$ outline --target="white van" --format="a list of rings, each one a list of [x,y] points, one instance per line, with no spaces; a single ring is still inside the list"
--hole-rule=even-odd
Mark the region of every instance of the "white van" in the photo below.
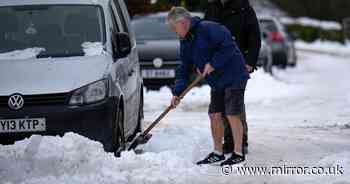
[[[143,114],[143,87],[134,35],[130,28],[130,21],[124,1],[118,0],[1,0],[0,7],[0,143],[11,143],[16,140],[22,139],[33,134],[52,135],[61,135],[67,132],[75,132],[102,143],[107,151],[114,151],[121,147],[141,129],[141,121]]]

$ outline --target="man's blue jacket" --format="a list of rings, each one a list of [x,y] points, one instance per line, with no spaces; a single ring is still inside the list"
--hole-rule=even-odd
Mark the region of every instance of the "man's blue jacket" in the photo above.
[[[206,77],[207,82],[213,90],[222,90],[230,87],[240,89],[242,82],[243,82],[249,79],[249,74],[246,68],[244,59],[238,47],[234,41],[228,29],[217,23],[209,21],[204,21],[197,17],[193,17],[191,21],[191,28],[188,36],[180,41],[180,57],[182,62],[178,69],[175,83],[175,87],[173,91],[173,96],[179,96],[187,86],[189,81],[189,77],[193,71],[193,67],[203,72],[204,68],[207,63],[211,63],[211,66],[216,70]]]

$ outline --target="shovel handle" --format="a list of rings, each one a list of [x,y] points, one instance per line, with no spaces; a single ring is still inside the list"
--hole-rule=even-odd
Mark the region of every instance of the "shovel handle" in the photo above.
[[[146,130],[142,133],[143,136],[148,134],[164,117],[173,109],[171,105],[164,110],[164,111]],[[203,80],[205,78],[201,75],[197,75],[196,79],[181,93],[179,97],[180,99],[184,98],[189,91],[196,86],[199,82]]]
[[[190,90],[195,87],[198,83],[204,79],[205,78],[201,75],[197,75],[196,79],[180,94],[179,98],[182,99],[183,99]]]

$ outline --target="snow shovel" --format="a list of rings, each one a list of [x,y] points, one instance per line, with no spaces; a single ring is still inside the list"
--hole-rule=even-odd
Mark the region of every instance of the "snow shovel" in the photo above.
[[[142,144],[146,144],[149,140],[151,138],[151,134],[148,133],[173,109],[171,105],[169,105],[159,117],[143,132],[136,135],[136,137],[132,140],[127,148],[128,152],[129,151],[136,148],[138,145]],[[200,82],[205,78],[201,75],[198,75],[194,81],[182,92],[180,96],[179,95],[180,100],[184,98],[187,93]]]

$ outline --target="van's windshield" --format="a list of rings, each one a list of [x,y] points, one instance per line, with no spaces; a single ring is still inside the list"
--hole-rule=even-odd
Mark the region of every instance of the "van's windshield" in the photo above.
[[[36,57],[40,58],[45,57],[56,57],[79,56],[84,55],[84,46],[89,45],[103,44],[105,36],[104,33],[103,16],[101,8],[99,6],[81,5],[31,5],[29,6],[0,7],[0,55],[13,52],[35,48],[40,50]],[[85,44],[91,42],[93,44]]]

